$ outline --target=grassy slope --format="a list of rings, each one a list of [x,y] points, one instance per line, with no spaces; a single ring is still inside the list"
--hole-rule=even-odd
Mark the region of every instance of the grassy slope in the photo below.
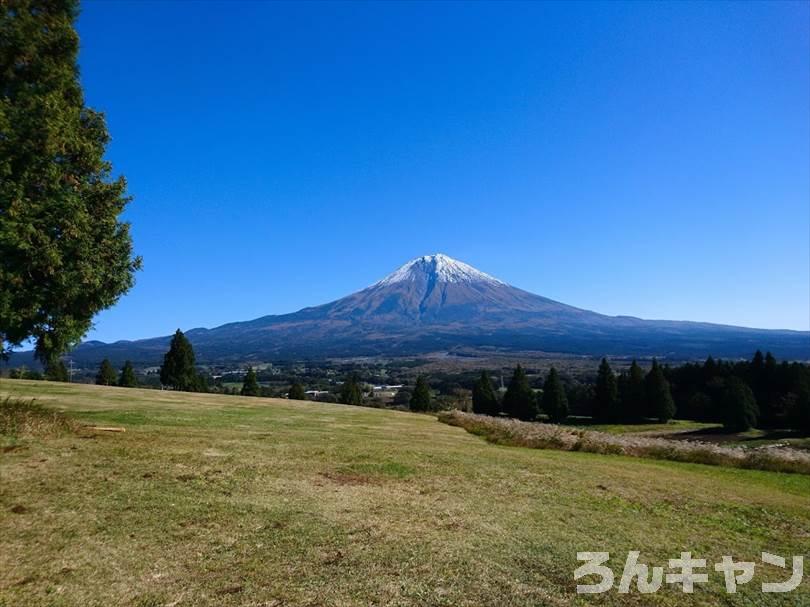
[[[606,549],[618,555],[611,563],[619,576],[627,549],[641,549],[643,561],[660,566],[684,549],[716,561],[722,553],[757,562],[762,549],[784,555],[807,553],[810,542],[810,481],[809,477],[604,456],[495,446],[428,416],[334,405],[3,380],[0,393],[36,397],[40,403],[67,409],[88,423],[126,426],[127,433],[25,441],[22,448],[0,454],[0,605],[418,605],[810,605],[810,574],[799,592],[784,596],[760,594],[761,571],[738,595],[726,595],[718,573],[710,572],[712,583],[690,598],[671,588],[650,596],[609,594],[587,601],[574,595],[575,552]]]

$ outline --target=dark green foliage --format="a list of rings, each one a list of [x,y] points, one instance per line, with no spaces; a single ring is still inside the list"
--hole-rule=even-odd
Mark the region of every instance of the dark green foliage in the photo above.
[[[417,378],[410,402],[410,408],[414,411],[430,411],[432,408],[431,393],[427,381],[423,375],[419,375]]]
[[[617,409],[619,404],[618,395],[618,385],[616,377],[606,359],[607,358],[603,358],[598,368],[594,402],[594,408],[593,415],[594,419],[601,422],[614,421],[619,417]]]
[[[37,356],[47,367],[86,333],[95,314],[115,303],[133,284],[133,272],[140,267],[140,259],[133,258],[129,225],[118,220],[128,201],[124,177],[112,178],[111,165],[103,158],[109,138],[103,115],[85,106],[77,69],[78,37],[74,27],[78,3],[74,0],[8,0],[0,5],[0,219],[0,354],[32,338]]]
[[[759,411],[753,391],[739,378],[732,377],[727,380],[722,406],[724,427],[728,430],[734,432],[744,432],[757,425]]]
[[[102,362],[96,376],[95,383],[98,385],[102,385],[109,386],[116,385],[117,375],[112,365],[109,360],[105,358]]]
[[[318,402],[329,403],[338,403],[338,397],[333,394],[328,392],[324,394],[320,394],[317,398]]]
[[[122,368],[118,381],[118,385],[122,387],[137,387],[138,383],[132,364],[128,359]]]
[[[666,422],[673,418],[676,410],[669,383],[666,379],[662,369],[655,358],[653,360],[652,367],[645,379],[645,383],[647,400],[650,415],[662,422]]]
[[[411,391],[401,389],[396,392],[393,399],[393,404],[400,406],[409,406],[412,395]]]
[[[45,376],[48,381],[68,382],[69,378],[68,371],[63,361],[59,359],[53,359],[47,366]]]
[[[363,395],[357,374],[352,374],[342,385],[339,397],[339,401],[344,404],[353,405],[362,405],[363,401]]]
[[[533,391],[530,386],[525,372],[520,365],[516,366],[503,400],[503,409],[505,413],[511,417],[527,421],[531,421],[535,419],[537,415],[537,400]]]
[[[306,396],[304,388],[300,383],[296,382],[297,383],[293,383],[289,390],[288,394],[288,398],[294,400],[306,400]]]
[[[472,402],[473,412],[486,415],[497,415],[499,412],[499,405],[488,371],[482,371],[481,375],[474,385],[472,392]]]
[[[630,422],[637,423],[643,421],[647,414],[646,407],[646,401],[645,376],[644,372],[634,359],[627,374],[626,384],[622,396],[622,404],[621,408],[624,419]]]
[[[252,367],[248,367],[246,374],[243,380],[243,384],[240,393],[243,396],[260,396],[260,387],[257,380],[257,376],[255,371]]]
[[[559,423],[565,420],[568,415],[568,402],[565,391],[556,369],[552,366],[545,380],[542,399],[542,408],[552,422]]]
[[[164,361],[160,371],[160,379],[162,384],[180,391],[198,391],[201,387],[201,380],[195,369],[195,356],[191,344],[179,328],[171,340],[170,348],[164,357]]]

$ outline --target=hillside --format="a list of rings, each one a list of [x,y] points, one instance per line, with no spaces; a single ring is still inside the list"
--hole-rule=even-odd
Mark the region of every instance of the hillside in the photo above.
[[[690,597],[669,586],[655,595],[620,595],[614,590],[593,602],[575,596],[576,551],[609,551],[618,557],[611,564],[619,577],[627,550],[641,550],[642,562],[661,566],[687,549],[714,563],[724,554],[757,562],[762,550],[786,556],[804,552],[810,532],[810,477],[574,453],[496,446],[425,415],[305,402],[2,380],[0,396],[36,397],[40,403],[69,411],[85,424],[123,426],[124,433],[95,432],[44,438],[0,438],[0,605],[156,606],[161,605],[343,605],[453,606],[510,605],[800,605],[810,601],[810,579],[793,595],[760,594],[759,582],[778,578],[780,571],[760,572],[735,595],[725,594],[721,574],[710,571],[710,582]]]
[[[266,316],[251,321],[230,323],[213,329],[194,329],[186,332],[201,362],[210,362],[304,358],[413,355],[461,348],[483,352],[533,351],[575,355],[656,356],[673,358],[748,357],[756,350],[771,351],[779,358],[810,360],[810,332],[763,330],[695,322],[646,320],[624,316],[609,316],[578,308],[518,289],[459,261],[440,254],[416,258],[372,286],[333,302],[284,315]],[[111,343],[87,342],[70,353],[75,361],[95,365],[105,357],[120,365],[126,358],[142,364],[158,364],[171,338],[166,337]]]

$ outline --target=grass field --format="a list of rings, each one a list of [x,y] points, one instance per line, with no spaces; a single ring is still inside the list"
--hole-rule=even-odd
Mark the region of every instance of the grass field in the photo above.
[[[0,394],[36,399],[39,404],[68,411],[84,424],[124,426],[124,434],[88,431],[49,438],[0,437],[0,606],[104,606],[435,605],[810,605],[810,570],[799,590],[786,595],[760,594],[759,583],[789,578],[789,573],[759,566],[761,552],[810,556],[810,477],[581,453],[497,446],[426,415],[305,402],[2,380]],[[714,564],[723,554],[758,563],[756,576],[735,595],[725,594],[721,574],[709,570],[710,584],[700,584],[690,597],[671,585],[652,595],[608,593],[590,598],[575,595],[576,551],[610,551],[617,582],[628,550],[641,550],[642,562],[658,566],[688,550]]]

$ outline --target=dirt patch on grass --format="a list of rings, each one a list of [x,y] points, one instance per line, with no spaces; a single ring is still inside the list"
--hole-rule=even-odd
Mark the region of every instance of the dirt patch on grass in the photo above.
[[[380,484],[380,480],[368,475],[333,471],[329,471],[320,473],[320,477],[324,478],[335,484],[347,486],[374,485]]]

